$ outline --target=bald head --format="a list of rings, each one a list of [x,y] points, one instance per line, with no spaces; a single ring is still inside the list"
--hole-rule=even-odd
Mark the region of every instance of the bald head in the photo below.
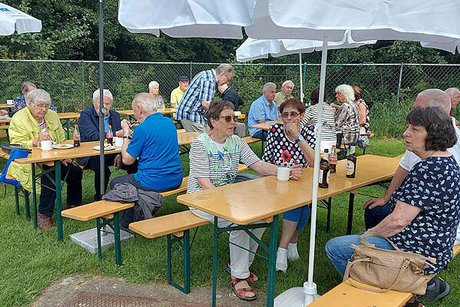
[[[428,89],[423,91],[418,94],[412,108],[438,107],[439,107],[449,114],[451,109],[451,102],[450,98],[444,91],[437,89]]]
[[[452,87],[445,90],[445,93],[450,97],[451,101],[451,106],[454,110],[459,103],[460,101],[460,90],[457,88]]]

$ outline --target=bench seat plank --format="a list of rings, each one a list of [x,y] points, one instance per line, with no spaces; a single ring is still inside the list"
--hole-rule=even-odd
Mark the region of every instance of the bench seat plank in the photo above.
[[[255,142],[260,142],[261,140],[261,139],[248,136],[246,137],[241,138],[248,144],[257,143]]]
[[[195,215],[190,210],[170,214],[132,223],[129,224],[129,229],[147,238],[151,239],[170,234],[178,233],[190,229],[205,225],[210,223],[209,221]]]
[[[63,210],[61,213],[63,217],[65,217],[81,221],[88,221],[127,209],[133,207],[135,203],[125,203],[103,200],[77,207],[69,209]]]

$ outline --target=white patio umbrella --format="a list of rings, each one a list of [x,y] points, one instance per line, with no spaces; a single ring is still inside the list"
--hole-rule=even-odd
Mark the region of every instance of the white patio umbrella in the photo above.
[[[33,32],[40,32],[42,28],[42,24],[40,20],[12,7],[0,2],[0,36],[5,36],[14,34],[15,32],[19,34]]]

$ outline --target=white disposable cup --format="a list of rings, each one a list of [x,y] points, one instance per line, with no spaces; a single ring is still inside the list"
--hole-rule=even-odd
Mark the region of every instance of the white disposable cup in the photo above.
[[[46,151],[52,150],[53,141],[51,140],[45,140],[40,142],[39,141],[38,146],[41,150]]]
[[[6,101],[7,105],[13,105],[14,104],[14,100],[8,100]]]
[[[277,180],[280,181],[288,181],[290,177],[290,168],[286,167],[278,167],[277,170]]]
[[[123,143],[123,138],[119,137],[114,137],[113,140],[115,147],[119,148],[122,147]]]

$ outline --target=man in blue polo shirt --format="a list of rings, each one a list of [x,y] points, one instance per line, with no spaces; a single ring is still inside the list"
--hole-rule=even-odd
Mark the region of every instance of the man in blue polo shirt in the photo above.
[[[274,100],[276,91],[276,84],[269,82],[263,86],[263,95],[253,102],[251,106],[249,111],[248,118],[249,134],[253,137],[258,138],[265,140],[267,135],[260,129],[252,128],[253,125],[264,123],[270,121],[274,121],[278,119],[278,109],[276,104]]]
[[[182,181],[183,175],[179,154],[178,141],[176,127],[171,119],[156,112],[154,100],[153,96],[148,93],[141,93],[136,95],[132,103],[133,112],[136,119],[140,124],[132,135],[130,122],[124,119],[121,124],[123,132],[122,159],[123,163],[127,165],[132,165],[138,159],[138,169],[136,173],[118,177],[113,179],[112,186],[116,183],[125,182],[132,184],[139,189],[150,190],[158,192],[174,189],[180,186]]]

